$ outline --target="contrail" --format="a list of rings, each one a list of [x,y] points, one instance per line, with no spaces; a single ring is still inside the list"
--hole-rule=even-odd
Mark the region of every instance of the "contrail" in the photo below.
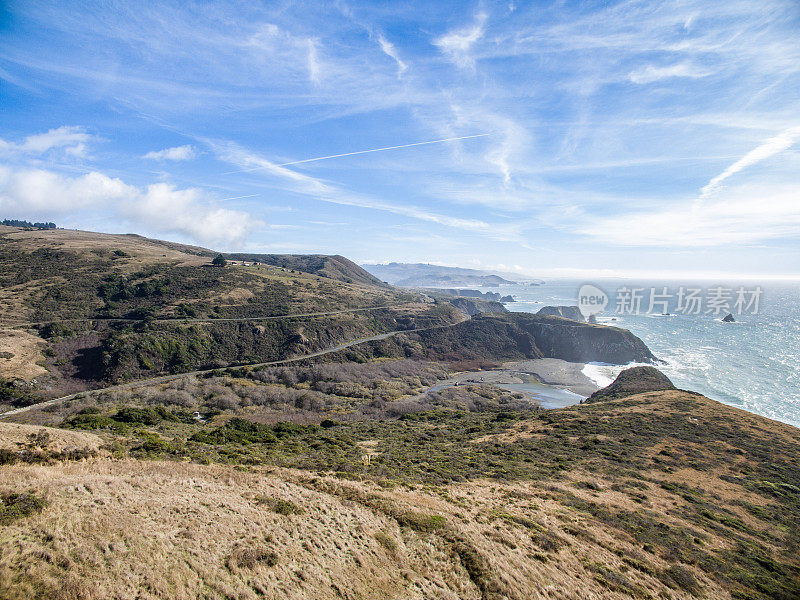
[[[258,196],[261,194],[254,194],[250,195],[247,195],[235,197],[225,198],[220,200],[220,202],[225,201],[249,198]]]
[[[481,134],[441,139],[380,148],[352,152],[313,158],[266,166],[262,166],[246,169],[227,172],[222,174],[230,174],[253,171],[273,167],[282,167],[304,163],[312,162],[334,158],[356,155],[375,152],[432,144],[460,140],[490,136],[486,134]]]

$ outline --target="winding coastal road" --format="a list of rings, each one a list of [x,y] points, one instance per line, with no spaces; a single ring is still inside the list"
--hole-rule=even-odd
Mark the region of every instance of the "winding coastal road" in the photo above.
[[[361,338],[340,344],[326,349],[295,357],[273,361],[235,365],[224,367],[191,371],[155,377],[93,390],[87,390],[23,407],[0,413],[0,419],[24,413],[35,409],[39,409],[73,399],[78,396],[89,397],[110,391],[135,389],[144,386],[169,382],[188,375],[203,375],[228,368],[276,366],[300,361],[321,356],[342,350],[365,342],[384,340],[399,334],[451,327],[458,323],[423,328],[400,330],[388,332],[365,338]]]

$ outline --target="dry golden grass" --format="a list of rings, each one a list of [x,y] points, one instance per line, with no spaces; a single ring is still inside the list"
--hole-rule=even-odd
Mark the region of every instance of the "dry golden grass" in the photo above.
[[[254,297],[253,292],[245,288],[237,287],[223,294],[218,295],[215,299],[223,303],[240,304]]]
[[[50,466],[11,466],[0,471],[0,489],[42,493],[49,503],[43,512],[0,529],[0,598],[106,599],[273,598],[308,599],[480,599],[484,598],[553,599],[692,598],[686,590],[668,588],[655,574],[669,564],[563,505],[539,484],[479,482],[437,488],[397,487],[385,489],[376,483],[347,481],[290,470],[234,468],[183,463],[94,460]],[[705,598],[726,599],[728,593],[687,566],[703,587]],[[280,514],[271,508],[278,501],[296,506],[302,514]],[[630,501],[622,494],[604,496],[603,501],[618,503]]]
[[[118,249],[129,255],[132,263],[173,262],[183,265],[198,265],[210,263],[211,257],[197,256],[196,252],[208,251],[206,249],[192,246],[168,243],[164,244],[138,236],[100,233],[87,231],[59,229],[26,231],[11,227],[0,226],[0,234],[7,234],[8,239],[17,242],[20,248],[30,252],[43,246],[82,253],[98,250]]]
[[[0,328],[0,376],[9,379],[21,379],[29,381],[35,377],[46,374],[47,370],[37,363],[44,360],[44,356],[40,353],[45,343],[40,338],[22,330]]]
[[[101,438],[91,433],[46,427],[5,422],[0,422],[0,449],[18,450],[29,442],[31,436],[46,434],[47,444],[47,450],[55,452],[64,452],[75,449],[97,451],[103,443]]]

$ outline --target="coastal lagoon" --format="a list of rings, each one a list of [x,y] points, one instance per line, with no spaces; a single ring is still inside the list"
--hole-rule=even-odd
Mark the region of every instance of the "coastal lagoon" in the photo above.
[[[426,391],[426,395],[453,386],[476,384],[489,384],[522,396],[527,402],[545,409],[562,408],[577,404],[599,388],[597,384],[581,370],[587,365],[579,363],[572,363],[558,359],[538,359],[506,362],[499,368],[491,370],[461,372],[431,387]]]
[[[664,364],[658,367],[680,388],[692,390],[730,405],[800,427],[800,283],[716,282],[679,281],[587,280],[553,279],[539,285],[509,285],[478,289],[512,295],[518,302],[506,304],[507,310],[535,313],[545,305],[576,305],[578,290],[582,284],[593,283],[609,295],[610,305],[597,317],[600,323],[626,328],[641,338]],[[617,291],[623,287],[645,289],[645,297],[652,288],[676,292],[682,287],[709,289],[720,285],[734,290],[742,286],[749,288],[759,285],[763,289],[757,314],[734,314],[736,323],[722,323],[723,314],[687,314],[677,311],[677,298],[671,298],[665,317],[660,310],[657,314],[620,314],[616,312]],[[624,366],[589,364],[583,371],[600,386],[608,385]],[[646,301],[642,303],[643,312],[648,309]]]

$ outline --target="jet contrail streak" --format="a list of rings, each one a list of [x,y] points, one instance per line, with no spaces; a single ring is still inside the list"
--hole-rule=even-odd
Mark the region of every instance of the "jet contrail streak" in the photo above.
[[[222,174],[230,174],[254,171],[266,168],[275,167],[282,167],[299,164],[335,158],[369,153],[411,147],[474,138],[485,137],[491,134],[478,134],[473,135],[441,139],[407,144],[345,153],[301,160],[266,166],[262,166],[246,169],[227,172]]]
[[[251,194],[253,195],[248,195],[235,197],[225,198],[220,200],[220,202],[225,201],[240,199],[250,198],[259,196],[261,194]]]

